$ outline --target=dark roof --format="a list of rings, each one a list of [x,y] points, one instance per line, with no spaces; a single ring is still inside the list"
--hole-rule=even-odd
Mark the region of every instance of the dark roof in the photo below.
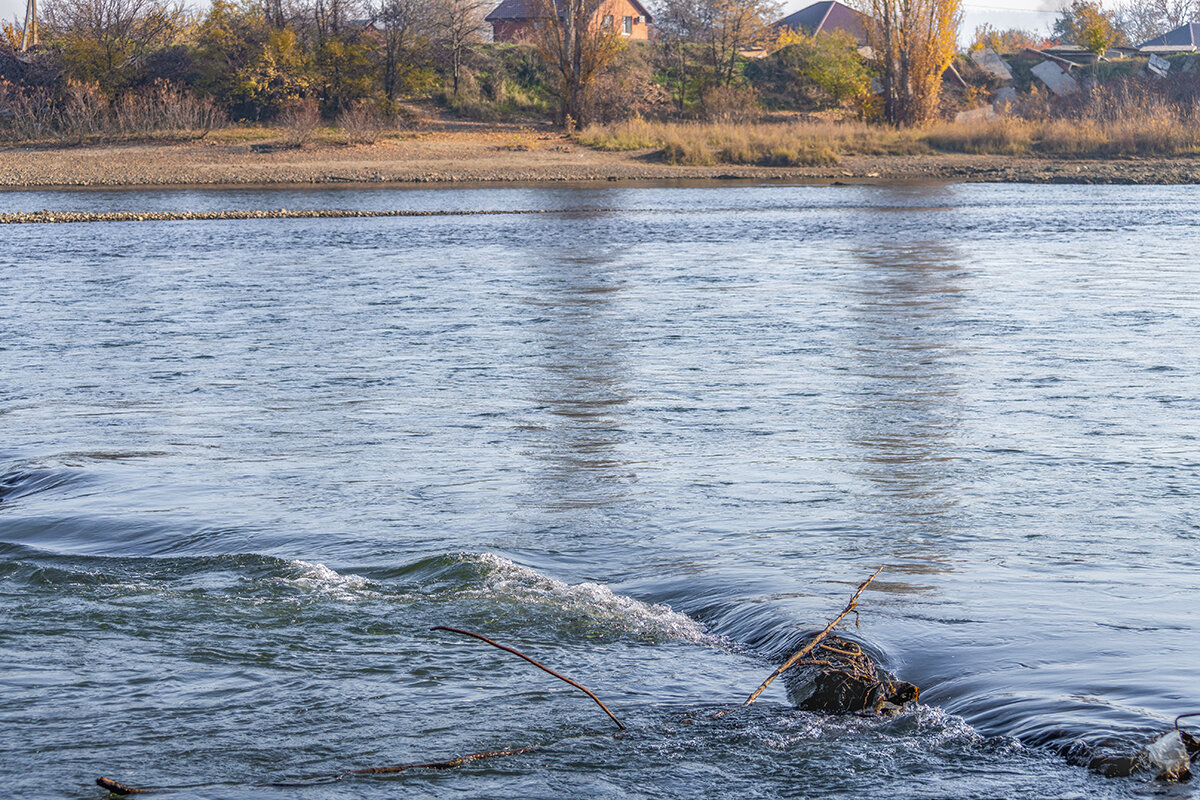
[[[1141,48],[1150,47],[1200,47],[1200,23],[1189,23],[1145,42],[1138,46]]]
[[[531,20],[541,17],[539,0],[503,0],[500,4],[485,17],[486,22]],[[653,22],[653,18],[639,0],[628,0],[640,16],[644,16],[648,23]]]
[[[837,30],[845,31],[856,38],[861,44],[866,42],[866,31],[862,14],[837,0],[823,0],[798,11],[773,24],[777,27],[802,31],[810,35]]]
[[[503,1],[485,17],[486,21],[523,20],[534,18],[537,4],[528,0],[501,0]]]

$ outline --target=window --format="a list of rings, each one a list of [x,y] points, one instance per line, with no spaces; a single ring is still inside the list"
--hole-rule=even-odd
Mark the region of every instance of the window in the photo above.
[[[633,18],[632,16],[623,16],[623,35],[632,35]]]
[[[601,27],[604,30],[611,31],[613,28],[613,23],[614,19],[613,15],[603,15]]]

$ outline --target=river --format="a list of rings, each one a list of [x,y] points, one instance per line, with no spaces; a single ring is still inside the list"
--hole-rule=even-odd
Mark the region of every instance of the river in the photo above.
[[[175,797],[574,797],[1071,798],[1194,797],[1194,788],[1094,776],[1066,755],[1136,748],[1182,713],[1198,710],[1200,571],[1200,199],[1190,187],[915,184],[819,186],[742,184],[568,188],[164,190],[0,193],[0,211],[301,209],[550,210],[536,215],[9,225],[0,261],[0,780],[20,798],[100,798],[96,775],[151,787],[221,783]],[[821,628],[877,566],[885,567],[845,629],[882,652],[891,670],[922,687],[921,706],[894,719],[828,718],[793,710],[780,681],[753,708],[713,720],[707,714],[742,701],[807,631]],[[540,750],[450,769],[287,788],[273,782],[537,743]],[[621,735],[587,698],[509,655],[429,627],[466,627],[518,648],[592,689],[630,728]]]

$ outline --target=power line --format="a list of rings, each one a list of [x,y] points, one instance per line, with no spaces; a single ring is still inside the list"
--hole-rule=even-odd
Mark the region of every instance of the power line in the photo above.
[[[985,10],[1020,13],[1055,14],[1061,13],[1059,11],[1050,9],[1011,8],[1007,7],[984,5],[969,3],[964,3],[963,7],[981,10]]]

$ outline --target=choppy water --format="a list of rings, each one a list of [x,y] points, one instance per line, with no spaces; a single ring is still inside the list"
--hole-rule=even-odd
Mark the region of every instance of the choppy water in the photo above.
[[[1094,777],[1059,754],[1071,742],[1137,744],[1185,711],[1199,710],[1200,490],[1200,200],[1191,188],[928,185],[840,187],[737,186],[557,189],[0,193],[0,210],[213,210],[231,208],[562,208],[546,216],[18,226],[0,232],[0,777],[14,797],[98,797],[101,773],[132,784],[257,783],[540,742],[542,751],[457,769],[302,788],[232,786],[178,797],[1016,797],[1193,797],[1194,789]],[[829,719],[792,710],[779,683],[745,714],[692,721],[745,698],[805,630],[820,627],[878,564],[887,571],[865,595],[858,635],[886,653],[890,667],[923,688],[923,707],[893,720]],[[632,728],[619,738],[587,698],[502,652],[427,629],[440,623],[474,629],[522,649],[589,686]]]

